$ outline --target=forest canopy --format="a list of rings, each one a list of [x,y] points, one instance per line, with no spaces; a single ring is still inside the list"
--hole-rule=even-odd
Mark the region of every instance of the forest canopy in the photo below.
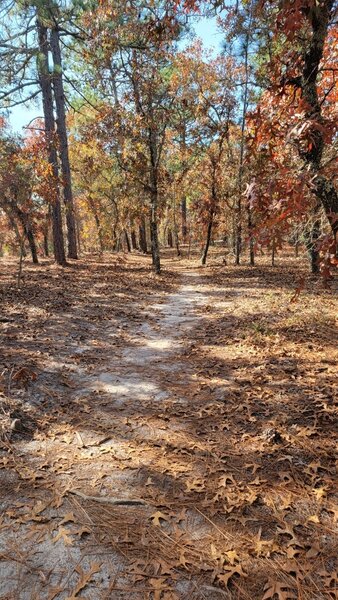
[[[160,273],[161,247],[175,246],[179,255],[182,245],[200,245],[202,265],[206,263],[210,244],[222,240],[226,254],[237,264],[248,259],[253,266],[257,252],[275,252],[287,243],[308,252],[312,273],[322,271],[327,277],[337,261],[337,20],[333,0],[262,1],[222,2],[167,1],[61,0],[2,0],[1,5],[0,50],[1,71],[0,176],[0,253],[7,254],[31,252],[33,262],[52,253],[60,266],[84,253],[135,249],[151,253],[154,271]],[[223,42],[218,51],[206,47],[194,34],[194,23],[216,21]],[[20,107],[35,107],[40,116],[26,124],[21,135],[12,132],[9,123],[10,115]]]

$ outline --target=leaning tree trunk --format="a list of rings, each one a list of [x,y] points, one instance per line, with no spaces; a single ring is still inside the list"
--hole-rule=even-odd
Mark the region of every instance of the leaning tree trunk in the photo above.
[[[4,203],[3,208],[6,215],[10,224],[10,225],[14,231],[17,242],[20,249],[20,253],[21,251],[25,259],[27,255],[24,244],[22,248],[22,237],[20,233],[19,229],[13,214],[12,208],[5,200]]]
[[[67,235],[68,243],[68,254],[69,258],[78,259],[76,231],[76,226],[72,188],[70,163],[69,158],[67,128],[66,124],[65,99],[63,84],[61,51],[60,46],[59,33],[58,29],[54,28],[51,31],[51,46],[54,66],[53,75],[53,81],[54,93],[57,117],[57,133],[59,141],[59,149],[63,182],[64,201],[66,212]]]
[[[206,240],[204,248],[201,259],[202,266],[203,265],[207,264],[206,263],[208,253],[211,240],[211,236],[213,224],[214,211],[211,211],[209,217]]]
[[[37,248],[32,224],[28,214],[23,211],[18,207],[16,207],[17,216],[22,226],[29,245],[30,250],[33,264],[37,264],[39,263],[38,259]]]
[[[48,44],[47,29],[42,23],[38,16],[37,21],[37,26],[39,45],[39,54],[38,61],[39,81],[42,93],[42,99],[45,127],[45,131],[48,153],[48,160],[52,170],[54,189],[52,201],[52,222],[54,253],[55,259],[58,264],[64,266],[66,263],[62,225],[62,219],[60,197],[58,178],[58,160],[54,137],[55,131],[55,123],[53,109],[53,100],[51,80],[48,65]]]

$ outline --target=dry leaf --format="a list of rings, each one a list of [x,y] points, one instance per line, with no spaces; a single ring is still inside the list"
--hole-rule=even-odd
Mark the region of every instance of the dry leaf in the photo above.
[[[234,575],[237,575],[245,577],[247,576],[243,571],[241,566],[239,563],[238,565],[231,567],[225,567],[223,570],[224,572],[217,575],[217,580],[221,582],[225,587],[227,587],[230,580]]]
[[[65,528],[61,526],[60,525],[57,535],[53,538],[52,539],[53,543],[55,543],[60,540],[62,540],[65,545],[68,546],[73,545],[73,540],[69,535],[70,532]]]
[[[164,514],[160,511],[156,511],[156,512],[152,514],[150,518],[152,521],[153,525],[157,526],[161,526],[161,520],[164,521],[169,521],[170,519]]]
[[[274,600],[274,596],[277,596],[278,600],[296,600],[297,596],[292,590],[289,586],[283,583],[276,581],[269,580],[263,589],[265,593],[262,600]]]
[[[94,575],[99,571],[101,567],[101,563],[94,563],[88,567],[90,568],[86,573],[79,564],[74,570],[80,575],[80,579],[74,590],[71,595],[67,600],[74,600],[80,591],[84,589],[91,581]]]
[[[315,514],[308,517],[307,521],[310,522],[312,522],[318,524],[320,522],[318,516]]]
[[[239,561],[240,559],[236,551],[232,550],[225,552],[225,555],[228,559],[231,565],[234,565],[235,561]]]

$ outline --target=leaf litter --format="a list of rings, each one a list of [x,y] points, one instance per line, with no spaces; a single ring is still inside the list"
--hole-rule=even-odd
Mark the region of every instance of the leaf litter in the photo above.
[[[191,262],[166,258],[166,272],[155,280],[142,256],[82,261],[64,272],[46,262],[39,270],[27,266],[25,286],[18,292],[11,283],[11,264],[7,264],[1,284],[2,310],[8,319],[3,323],[0,389],[2,438],[0,459],[1,497],[0,545],[1,569],[0,597],[8,599],[125,598],[164,600],[218,598],[271,600],[336,598],[337,593],[335,420],[337,339],[334,328],[336,302],[331,291],[303,289],[301,301],[290,303],[293,282],[299,278],[300,267],[265,269],[223,267],[216,259],[212,267],[204,271]],[[144,505],[119,506],[109,503],[109,499],[140,499]]]

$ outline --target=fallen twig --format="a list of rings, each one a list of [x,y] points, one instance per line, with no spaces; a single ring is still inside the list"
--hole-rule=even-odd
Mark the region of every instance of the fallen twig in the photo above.
[[[68,494],[69,493],[76,495],[86,500],[89,500],[105,504],[116,505],[128,505],[126,506],[140,505],[149,506],[149,503],[141,499],[122,499],[111,497],[99,496],[95,496],[87,495],[77,490],[68,490]]]

